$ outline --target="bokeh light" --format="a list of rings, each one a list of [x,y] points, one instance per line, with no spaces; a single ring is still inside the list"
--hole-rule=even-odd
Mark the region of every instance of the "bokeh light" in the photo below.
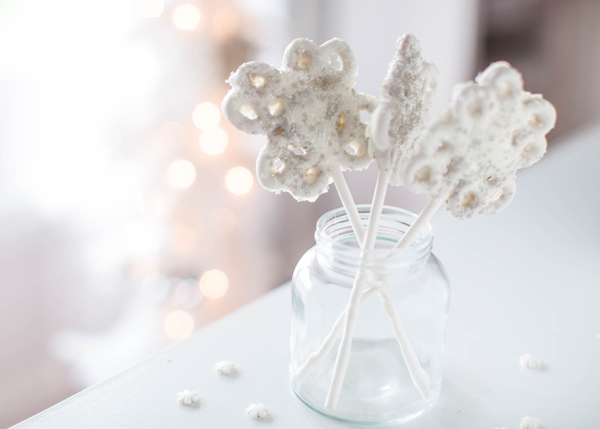
[[[222,128],[216,128],[203,131],[199,139],[199,143],[201,148],[206,154],[214,156],[220,154],[224,151],[226,147],[228,142],[228,138],[226,133]]]
[[[199,283],[200,289],[204,296],[212,299],[216,299],[224,296],[229,286],[229,282],[226,274],[221,271],[217,269],[212,269],[205,272],[201,277]]]
[[[164,0],[137,0],[136,5],[136,10],[140,16],[146,18],[150,18],[159,17],[162,13],[164,9]]]
[[[173,16],[173,20],[177,28],[184,30],[192,30],[196,28],[200,22],[201,16],[200,12],[197,7],[190,4],[184,4],[177,7],[174,12]]]
[[[195,179],[196,173],[195,169],[192,163],[186,160],[178,160],[171,164],[168,170],[168,174],[169,182],[174,186],[181,189],[189,187],[193,183]]]
[[[232,193],[236,195],[241,195],[245,194],[249,192],[252,186],[253,182],[253,177],[251,172],[247,169],[243,167],[239,166],[232,169],[227,173],[225,180],[226,186],[228,190]]]
[[[202,130],[208,130],[216,128],[220,120],[221,114],[219,108],[213,104],[209,102],[205,102],[195,106],[192,116],[193,121],[196,126],[197,127]]]
[[[176,310],[169,313],[166,318],[164,324],[164,328],[167,335],[174,340],[181,340],[190,336],[194,329],[195,324],[191,315],[187,312],[183,310]]]
[[[212,22],[214,34],[221,39],[226,39],[234,35],[240,26],[241,18],[239,10],[232,4],[221,5],[214,13]]]

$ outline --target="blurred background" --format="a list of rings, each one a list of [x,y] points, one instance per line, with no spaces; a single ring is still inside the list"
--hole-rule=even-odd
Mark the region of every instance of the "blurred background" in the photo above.
[[[298,203],[287,194],[274,195],[258,187],[253,166],[264,138],[246,136],[232,127],[220,114],[220,104],[229,87],[224,81],[243,61],[260,60],[279,66],[286,46],[293,38],[308,37],[320,44],[336,36],[352,45],[360,68],[356,89],[377,96],[398,36],[410,31],[420,39],[424,57],[438,66],[441,75],[432,113],[439,112],[449,100],[452,84],[471,79],[492,61],[508,60],[523,73],[528,91],[543,93],[560,112],[556,128],[549,136],[549,151],[568,142],[563,136],[600,119],[600,1],[594,0],[346,0],[53,0],[0,0],[0,427],[8,427],[137,362],[158,348],[187,337],[194,331],[288,280],[299,257],[313,244],[314,225],[321,213],[341,205],[334,190],[313,203]],[[358,203],[370,203],[377,170],[372,165],[367,172],[346,175]],[[394,187],[386,202],[418,211],[425,202]]]

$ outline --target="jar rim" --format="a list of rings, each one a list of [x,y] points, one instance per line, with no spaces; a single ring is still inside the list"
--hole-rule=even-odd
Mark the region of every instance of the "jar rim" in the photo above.
[[[344,208],[340,207],[323,214],[316,223],[315,239],[318,248],[325,249],[327,254],[335,253],[340,256],[345,256],[350,259],[357,260],[361,253],[359,248],[356,244],[357,239],[350,227],[350,221]],[[423,228],[410,246],[397,249],[376,247],[372,252],[373,260],[397,260],[403,262],[412,262],[426,258],[431,252],[433,241],[433,227],[428,223]],[[393,221],[387,227],[388,237],[379,237],[382,229],[381,222],[376,242],[387,241],[392,244],[400,239],[417,217],[417,215],[407,210],[397,207],[384,205],[382,210],[381,221]],[[370,213],[371,204],[356,205],[362,222],[365,229]],[[336,234],[334,229],[341,224],[345,224],[346,234],[342,235]]]

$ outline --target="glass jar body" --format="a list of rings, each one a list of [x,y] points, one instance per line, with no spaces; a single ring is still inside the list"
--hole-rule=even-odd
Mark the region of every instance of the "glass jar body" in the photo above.
[[[374,256],[378,261],[367,269],[365,291],[361,303],[352,345],[348,367],[336,409],[332,410],[324,406],[331,381],[344,317],[343,313],[348,302],[358,267],[360,251],[352,234],[347,233],[348,226],[339,208],[333,222],[325,236],[317,234],[317,244],[301,258],[295,270],[292,283],[291,381],[296,395],[311,408],[330,417],[353,423],[376,424],[405,420],[419,414],[430,406],[439,394],[442,377],[442,361],[450,292],[448,279],[441,263],[431,252],[431,244],[415,256],[410,249],[401,249],[399,254],[389,258]],[[387,254],[415,217],[412,213],[386,206],[382,215],[382,225],[387,225],[387,233],[378,238],[378,248],[386,250]],[[418,365],[427,375],[430,393],[422,394],[413,381],[417,372],[414,366],[410,370],[406,360],[413,351]],[[366,225],[369,206],[360,206],[361,217]],[[328,235],[334,242],[319,243]],[[343,250],[335,251],[338,243],[347,246]],[[330,219],[335,211],[324,215]],[[334,325],[338,332],[331,332]]]

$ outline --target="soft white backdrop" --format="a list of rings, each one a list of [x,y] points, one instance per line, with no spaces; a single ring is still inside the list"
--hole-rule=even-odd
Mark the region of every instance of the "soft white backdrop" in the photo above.
[[[259,60],[279,66],[286,45],[295,37],[308,37],[320,44],[335,36],[346,40],[354,49],[359,69],[356,89],[376,96],[399,36],[410,31],[420,39],[424,57],[437,65],[441,74],[433,114],[448,101],[452,84],[473,78],[480,67],[490,18],[482,19],[482,5],[511,8],[513,14],[497,14],[509,24],[523,6],[540,19],[542,56],[515,57],[524,67],[527,88],[550,87],[550,100],[559,106],[559,124],[563,132],[600,114],[597,80],[598,2],[587,0],[560,2],[481,0],[346,0],[109,0],[98,2],[75,0],[5,0],[0,3],[0,428],[13,424],[118,371],[174,339],[167,332],[169,316],[186,315],[175,328],[187,334],[289,279],[298,257],[313,244],[314,225],[320,214],[341,204],[333,188],[314,204],[298,203],[286,194],[276,195],[260,189],[255,180],[245,195],[232,195],[223,180],[231,167],[242,166],[253,172],[255,157],[265,140],[243,136],[222,118],[218,124],[230,141],[223,153],[213,157],[198,148],[200,132],[191,119],[195,105],[206,101],[218,106],[228,87],[223,81],[242,61]],[[226,272],[229,287],[219,299],[210,299],[200,293],[197,279],[210,268]],[[373,166],[365,172],[346,174],[357,203],[370,203],[377,169]],[[191,162],[196,170],[192,186],[176,189],[167,177],[170,164],[180,158]],[[177,6],[188,2],[200,10],[200,22],[195,30],[181,30],[172,19]],[[395,187],[389,191],[386,203],[419,211],[424,200]],[[149,7],[155,17],[144,18],[139,5]]]

